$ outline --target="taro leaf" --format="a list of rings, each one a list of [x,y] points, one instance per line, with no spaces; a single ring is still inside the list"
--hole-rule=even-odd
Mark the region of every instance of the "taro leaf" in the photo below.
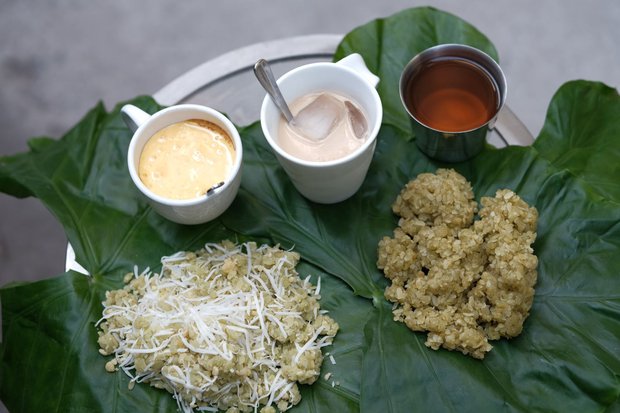
[[[565,169],[587,183],[589,188],[600,196],[620,202],[620,146],[616,144],[620,135],[620,123],[608,121],[617,115],[617,91],[599,83],[570,88],[563,88],[550,105],[546,122],[535,145],[539,153],[546,158],[558,169]],[[609,137],[615,138],[608,142]]]
[[[618,203],[592,195],[592,190],[568,172],[556,170],[532,148],[510,148],[486,152],[469,163],[458,165],[457,169],[471,180],[478,196],[495,193],[496,188],[513,188],[540,210],[538,237],[534,247],[540,261],[538,282],[533,307],[522,334],[515,339],[493,342],[494,348],[482,362],[447,351],[430,351],[423,346],[425,335],[412,333],[392,321],[390,308],[381,308],[366,326],[366,346],[364,354],[361,394],[361,404],[364,411],[402,411],[403,406],[413,406],[421,411],[601,411],[618,404],[618,373],[620,369],[620,310],[619,264],[615,256],[620,249],[620,209]],[[576,83],[567,85],[564,90],[590,86]],[[377,389],[388,396],[375,398]],[[616,99],[616,111],[620,111],[620,99]]]
[[[336,363],[325,362],[322,369],[340,383],[334,386],[322,376],[315,385],[302,387],[304,399],[293,411],[524,411],[598,411],[619,409],[620,298],[619,265],[613,254],[620,249],[620,218],[616,172],[619,151],[620,97],[604,85],[585,82],[567,83],[554,98],[543,133],[534,147],[487,150],[471,161],[453,166],[471,181],[477,196],[493,194],[497,188],[511,188],[540,210],[539,235],[534,248],[540,259],[537,294],[522,336],[510,341],[499,341],[483,362],[450,351],[431,351],[423,345],[425,337],[392,320],[390,306],[380,295],[386,283],[374,265],[377,241],[397,224],[389,206],[402,186],[418,173],[442,167],[423,156],[415,147],[398,99],[397,76],[413,53],[441,41],[469,43],[495,54],[492,46],[479,32],[453,16],[429,8],[413,9],[359,28],[345,38],[337,54],[359,51],[382,79],[380,90],[386,114],[373,163],[362,189],[351,200],[326,207],[307,202],[296,193],[264,141],[258,123],[241,130],[245,161],[241,192],[232,207],[217,222],[193,227],[174,225],[158,217],[139,198],[125,171],[125,157],[129,136],[116,111],[108,115],[99,106],[60,141],[34,140],[30,153],[0,159],[0,190],[18,196],[36,195],[61,220],[81,262],[94,276],[88,278],[71,272],[54,279],[1,289],[4,337],[1,349],[0,396],[11,411],[170,411],[176,409],[170,395],[141,384],[129,392],[124,375],[103,373],[104,358],[97,353],[95,326],[105,289],[120,287],[122,275],[134,265],[157,267],[158,257],[182,249],[197,249],[202,243],[227,238],[262,240],[294,247],[303,255],[300,273],[321,276],[323,304],[342,327],[332,348]],[[144,98],[131,102],[151,111],[157,108],[153,101]]]
[[[493,195],[498,188],[511,188],[539,210],[538,238],[533,248],[540,259],[537,292],[532,310],[522,335],[515,339],[496,342],[494,350],[481,362],[444,351],[432,352],[422,346],[424,337],[392,323],[389,309],[380,306],[365,328],[366,340],[362,373],[361,404],[363,411],[401,411],[411,408],[422,411],[491,411],[510,410],[533,411],[596,411],[619,408],[620,344],[620,263],[614,256],[620,249],[620,173],[620,100],[616,91],[598,83],[579,81],[563,86],[552,101],[545,126],[534,147],[487,150],[471,161],[453,166],[472,182],[476,196]],[[425,9],[413,9],[359,28],[348,35],[339,47],[336,59],[353,52],[362,53],[369,67],[381,78],[380,90],[387,115],[384,120],[407,133],[407,120],[400,106],[397,87],[399,71],[416,52],[437,42],[459,41],[439,28],[454,17]],[[427,161],[413,145],[393,150],[393,161],[403,166]],[[442,35],[424,37],[421,33],[430,26]],[[395,173],[391,180],[403,185],[408,181]],[[389,162],[378,153],[374,165]]]
[[[2,289],[3,320],[2,367],[0,386],[2,400],[12,412],[54,411],[117,412],[174,412],[178,408],[169,393],[139,384],[132,391],[128,390],[129,379],[121,371],[114,374],[106,373],[103,367],[106,359],[98,353],[95,323],[100,319],[105,291],[123,286],[120,277],[94,279],[77,273],[70,272],[57,278]],[[332,316],[341,320],[339,333],[333,347],[328,347],[336,362],[324,361],[322,376],[314,386],[302,386],[303,399],[296,411],[320,412],[336,406],[341,412],[359,412],[359,375],[349,375],[348,371],[359,371],[363,338],[359,326],[364,325],[371,307],[362,299],[351,294],[342,282],[321,272],[308,264],[300,264],[299,269],[301,275],[321,276],[322,294],[322,308],[328,310]],[[332,375],[327,381],[324,377],[329,371]]]
[[[130,391],[124,373],[109,374],[103,369],[106,359],[98,353],[96,322],[100,318],[105,291],[122,287],[122,277],[134,267],[159,269],[159,257],[178,251],[199,249],[204,243],[223,239],[246,240],[246,236],[227,230],[219,220],[201,226],[185,226],[173,224],[155,214],[137,194],[126,172],[126,154],[130,133],[121,123],[118,108],[110,115],[98,106],[60,141],[50,141],[45,151],[0,158],[1,190],[17,195],[31,192],[45,202],[65,226],[79,262],[90,272],[91,276],[69,272],[56,278],[33,283],[8,286],[0,289],[3,311],[3,340],[1,349],[0,396],[7,407],[16,412],[53,411],[175,411],[176,404],[168,393],[140,384]],[[359,411],[359,376],[345,374],[352,370],[359,370],[363,337],[361,329],[371,308],[364,299],[354,296],[344,283],[307,263],[302,263],[299,268],[307,275],[321,276],[323,288],[323,307],[339,320],[341,329],[332,352],[337,364],[325,363],[324,370],[331,373],[332,380],[321,379],[315,386],[303,386],[304,401],[297,407],[298,411],[320,411],[337,406],[341,411]],[[261,128],[257,124],[242,133],[250,148],[254,139],[265,140],[255,132]],[[154,111],[157,107],[150,98],[139,98],[131,103]],[[261,220],[261,210],[245,217],[251,222]],[[245,179],[251,183],[252,167],[246,167]],[[270,239],[251,234],[253,239],[275,243]],[[234,214],[234,207],[224,215]],[[33,388],[41,391],[33,396]],[[82,159],[77,155],[84,149]]]
[[[14,287],[6,287],[1,290],[3,321],[2,366],[0,376],[0,394],[4,403],[11,412],[29,412],[44,411],[61,412],[148,411],[159,412],[174,411],[177,405],[165,391],[157,392],[146,386],[136,386],[133,391],[127,391],[128,379],[123,373],[107,374],[103,368],[104,359],[97,351],[97,336],[94,324],[101,316],[104,291],[108,288],[117,288],[123,282],[108,280],[104,283],[84,275],[70,272],[60,277]]]
[[[30,153],[0,159],[1,189],[12,194],[31,193],[40,198],[62,223],[79,261],[91,273],[90,277],[70,272],[53,279],[1,288],[3,337],[0,377],[0,396],[7,407],[14,412],[45,411],[139,411],[145,408],[150,411],[169,411],[177,407],[168,394],[143,386],[127,392],[127,379],[120,374],[106,374],[102,367],[105,359],[98,354],[95,323],[101,316],[103,298],[106,290],[120,288],[123,274],[132,270],[134,263],[141,268],[156,267],[161,256],[182,249],[197,249],[206,242],[236,237],[218,222],[194,228],[174,225],[155,214],[137,195],[126,172],[126,153],[130,134],[122,124],[117,110],[110,116],[99,105],[59,141],[38,140]],[[157,107],[149,97],[133,101],[146,110],[153,110]]]

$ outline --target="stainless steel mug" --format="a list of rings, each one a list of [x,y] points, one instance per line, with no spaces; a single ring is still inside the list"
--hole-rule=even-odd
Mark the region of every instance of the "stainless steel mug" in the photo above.
[[[506,79],[499,65],[487,54],[473,47],[460,44],[442,44],[425,50],[414,57],[405,67],[401,75],[399,87],[401,100],[410,116],[417,146],[430,157],[445,162],[458,162],[466,160],[478,154],[484,147],[488,131],[493,128],[494,123],[505,102],[506,96]]]

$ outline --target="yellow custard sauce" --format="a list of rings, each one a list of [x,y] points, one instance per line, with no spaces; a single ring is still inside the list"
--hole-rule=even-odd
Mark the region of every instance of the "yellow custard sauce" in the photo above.
[[[180,200],[193,198],[205,195],[210,188],[221,182],[225,182],[229,176],[234,164],[235,154],[235,148],[231,138],[222,128],[209,121],[197,119],[189,120],[172,124],[160,130],[149,139],[142,151],[139,162],[138,171],[140,179],[151,191],[165,198]]]

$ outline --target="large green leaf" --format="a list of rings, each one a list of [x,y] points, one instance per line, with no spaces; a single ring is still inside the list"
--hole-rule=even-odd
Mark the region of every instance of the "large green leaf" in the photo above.
[[[353,198],[335,205],[316,205],[296,193],[265,141],[257,123],[240,130],[244,145],[244,169],[240,194],[222,218],[203,226],[177,226],[156,215],[138,195],[126,172],[126,152],[130,136],[116,109],[109,114],[99,105],[59,141],[43,138],[31,141],[31,152],[0,159],[0,190],[15,196],[37,196],[61,221],[80,261],[92,276],[69,272],[54,279],[2,288],[3,339],[0,356],[0,397],[12,412],[55,411],[174,411],[177,406],[168,394],[140,384],[129,392],[125,375],[104,373],[104,358],[97,352],[96,327],[105,290],[121,287],[123,274],[134,266],[157,268],[159,257],[181,249],[196,249],[208,241],[253,239],[295,248],[302,256],[299,273],[322,278],[322,304],[342,327],[330,351],[337,364],[326,359],[320,380],[302,388],[303,400],[293,411],[309,412],[358,411],[620,411],[620,263],[615,256],[620,249],[620,98],[617,92],[599,83],[580,81],[565,84],[552,100],[545,125],[533,148],[487,149],[473,160],[452,166],[471,181],[477,198],[494,193],[497,188],[511,188],[540,211],[538,235],[534,248],[539,258],[539,277],[533,307],[522,334],[513,340],[494,342],[494,348],[482,362],[454,352],[430,350],[424,346],[425,337],[392,320],[391,308],[381,294],[387,283],[375,266],[377,241],[397,225],[389,207],[402,186],[417,174],[443,166],[425,157],[415,146],[407,119],[399,101],[397,84],[400,70],[415,53],[438,42],[466,42],[498,56],[490,42],[474,28],[454,16],[429,8],[418,8],[369,23],[346,35],[335,58],[357,51],[381,78],[379,89],[386,112],[373,162],[362,188]],[[151,112],[159,107],[150,98],[138,98],[131,102]]]

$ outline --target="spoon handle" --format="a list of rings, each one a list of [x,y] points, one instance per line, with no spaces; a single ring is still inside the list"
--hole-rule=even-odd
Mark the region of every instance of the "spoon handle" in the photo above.
[[[264,59],[259,59],[254,66],[254,72],[259,82],[270,96],[275,104],[280,110],[285,117],[288,123],[292,123],[294,121],[294,117],[290,111],[286,102],[282,95],[273,75],[269,63]]]

